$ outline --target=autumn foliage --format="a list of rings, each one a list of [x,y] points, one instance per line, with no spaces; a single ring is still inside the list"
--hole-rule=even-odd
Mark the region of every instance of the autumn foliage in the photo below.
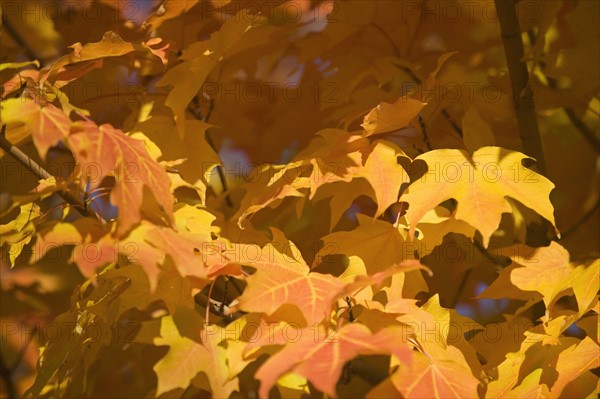
[[[1,269],[1,384],[3,397],[176,398],[596,398],[600,371],[598,338],[600,239],[598,195],[600,1],[490,0],[265,1],[209,0],[122,1],[110,0],[2,1],[0,209]]]

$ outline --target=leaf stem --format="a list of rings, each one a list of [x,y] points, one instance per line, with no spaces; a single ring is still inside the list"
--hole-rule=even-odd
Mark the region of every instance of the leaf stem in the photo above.
[[[228,186],[226,181],[226,177],[220,164],[214,168],[216,168],[223,189],[223,193],[225,193],[225,201],[228,207],[233,208],[233,203],[231,199],[227,193],[228,190]],[[198,119],[204,122],[208,123],[209,120],[214,110],[214,100],[215,99],[211,98],[208,110],[205,116],[202,116],[200,112],[190,109],[193,115]],[[207,142],[212,149],[216,152],[217,151],[210,135],[209,132],[206,132],[205,137]],[[197,101],[197,97],[193,97]]]
[[[210,305],[212,291],[215,284],[216,279],[211,282],[211,283],[208,294],[208,302],[206,308],[205,317],[205,321],[208,325],[209,321],[209,315],[211,304]]]

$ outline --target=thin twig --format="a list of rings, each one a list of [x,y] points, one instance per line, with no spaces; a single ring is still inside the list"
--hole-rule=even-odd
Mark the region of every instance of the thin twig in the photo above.
[[[211,283],[208,294],[208,302],[212,301],[211,300],[211,296],[214,285],[216,280],[213,280]],[[209,315],[210,305],[207,305],[206,310],[205,317],[205,321],[208,325],[209,321]]]
[[[422,113],[419,113],[418,119],[424,140],[424,142],[429,151],[432,151],[432,147],[429,138],[427,131],[427,129]]]
[[[229,278],[226,276],[224,276],[225,280],[223,292],[223,294],[220,306],[219,307],[219,313],[223,314],[224,308],[226,306],[225,303],[227,299],[228,288]]]
[[[450,124],[452,128],[456,131],[461,138],[463,137],[463,133],[462,129],[451,117],[448,112],[444,107],[441,111],[442,114],[447,120]]]
[[[597,138],[594,132],[578,117],[573,109],[569,107],[565,107],[564,110],[569,118],[570,122],[574,125],[584,138],[596,151],[600,153],[600,142]]]
[[[513,91],[514,107],[524,152],[528,155],[536,159],[539,172],[546,174],[545,160],[540,132],[538,127],[534,96],[531,86],[527,64],[523,61],[524,51],[520,28],[516,11],[516,5],[514,0],[495,0],[495,5],[498,13],[506,60]]]
[[[503,257],[491,254],[480,242],[475,240],[474,243],[474,247],[479,250],[482,255],[490,262],[500,266],[504,268],[504,267],[508,266],[511,262],[508,258],[503,258]]]
[[[470,276],[473,270],[472,266],[464,273],[460,283],[456,291],[453,299],[450,306],[451,308],[455,308],[459,299],[460,299],[460,296],[463,291]]]
[[[595,212],[600,208],[600,198],[599,198],[591,209],[583,215],[581,219],[580,219],[565,231],[561,233],[561,239],[563,239],[572,234],[588,220],[592,217]]]
[[[441,113],[447,120],[451,126],[457,133],[462,139],[463,136],[462,129],[451,117],[446,108],[442,108]],[[422,85],[422,81],[410,67],[404,65],[400,67],[417,85]]]

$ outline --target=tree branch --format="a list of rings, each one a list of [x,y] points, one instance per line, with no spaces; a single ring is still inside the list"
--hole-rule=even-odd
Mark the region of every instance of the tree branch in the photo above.
[[[495,4],[499,18],[501,33],[513,94],[514,106],[524,153],[536,159],[538,168],[542,174],[546,175],[545,161],[541,137],[537,122],[537,116],[535,110],[535,101],[529,79],[527,64],[523,61],[524,55],[523,43],[514,0],[495,0]]]
[[[568,235],[569,236],[577,230],[582,225],[593,216],[593,215],[600,207],[600,199],[598,199],[593,207],[582,216],[581,218],[565,231],[561,234],[561,239],[565,239]]]
[[[571,122],[578,130],[585,139],[596,151],[596,152],[600,152],[600,142],[597,138],[595,134],[575,113],[573,109],[569,107],[565,107],[564,110],[569,118]]]
[[[40,64],[40,67],[43,67],[45,63],[44,60],[39,60],[35,53],[27,43],[23,39],[18,33],[9,19],[7,15],[3,15],[2,21],[4,30],[11,36],[18,46],[20,46],[24,51],[28,58],[32,61],[37,59]]]
[[[47,172],[44,168],[34,161],[17,147],[8,141],[5,136],[6,125],[2,125],[0,133],[0,148],[17,160],[20,164],[32,172],[39,180],[48,179],[54,176]],[[100,219],[102,218],[94,212],[86,208],[77,198],[67,191],[58,191],[57,193],[63,200],[71,205],[77,212],[86,217],[94,217]]]

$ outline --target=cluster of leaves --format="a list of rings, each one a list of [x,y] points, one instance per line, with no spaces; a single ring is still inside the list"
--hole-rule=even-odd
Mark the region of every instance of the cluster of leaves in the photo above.
[[[595,397],[598,392],[598,233],[585,200],[599,194],[589,178],[598,174],[588,123],[598,123],[598,45],[597,2],[518,2],[516,26],[531,40],[526,49],[544,141],[547,173],[522,151],[498,23],[469,2],[385,1],[165,1],[136,24],[122,2],[101,1],[56,6],[59,12],[28,33],[43,35],[47,51],[26,48],[29,62],[17,57],[26,46],[29,21],[11,7],[5,16],[14,45],[1,65],[3,143],[15,144],[43,169],[15,160],[3,145],[1,218],[2,260],[2,353],[17,366],[0,369],[8,393],[38,397],[315,397]],[[457,100],[444,95],[450,83],[467,88],[492,84],[506,95],[491,102],[486,90],[467,91]],[[65,56],[48,50],[60,46],[59,37],[79,40]],[[100,13],[92,31],[81,30],[92,4]],[[91,102],[79,88],[98,86],[107,91]],[[451,3],[469,20],[457,21],[443,13]],[[481,2],[482,10],[493,9],[493,2]],[[29,2],[43,10],[47,2]]]

